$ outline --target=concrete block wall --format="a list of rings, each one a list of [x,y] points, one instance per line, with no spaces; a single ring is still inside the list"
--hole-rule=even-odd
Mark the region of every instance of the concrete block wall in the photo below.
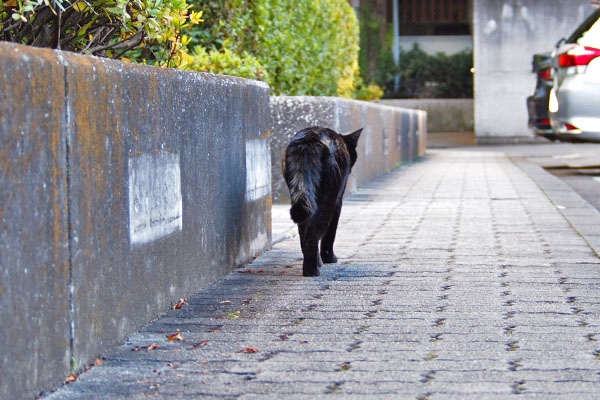
[[[271,197],[269,137],[269,86],[241,79],[142,66],[0,42],[0,213],[0,353],[0,398],[29,398],[62,382],[71,370],[81,369],[100,354],[165,311],[180,298],[192,294],[269,246]]]
[[[330,128],[340,133],[348,133],[360,128],[364,129],[359,141],[357,162],[353,168],[352,175],[347,187],[347,191],[355,190],[381,174],[390,170],[400,163],[412,162],[425,153],[427,133],[427,115],[425,111],[405,109],[366,102],[330,97],[279,96],[271,98],[271,147],[273,194],[273,201],[277,203],[289,203],[289,193],[281,172],[282,155],[292,136],[298,131],[306,127],[318,125]]]
[[[385,105],[410,109],[417,109],[426,111],[427,115],[427,129],[428,133],[448,132],[473,132],[474,126],[474,120],[473,99],[382,99],[377,103]]]

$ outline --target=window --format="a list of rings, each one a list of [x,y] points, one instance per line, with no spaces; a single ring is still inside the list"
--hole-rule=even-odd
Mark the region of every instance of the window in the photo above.
[[[470,27],[471,5],[471,0],[398,0],[399,22],[399,36],[447,35],[470,35],[471,31]]]

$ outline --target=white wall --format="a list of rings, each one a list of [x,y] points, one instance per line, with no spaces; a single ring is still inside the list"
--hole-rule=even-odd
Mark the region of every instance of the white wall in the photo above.
[[[527,127],[526,98],[534,92],[536,77],[531,71],[532,54],[553,50],[555,43],[562,37],[570,35],[575,29],[593,10],[590,0],[474,0],[474,21],[473,34],[475,77],[474,81],[475,103],[475,130],[478,141],[484,142],[512,138],[527,138],[532,136]]]
[[[398,36],[398,44],[401,49],[406,51],[412,49],[414,43],[418,43],[422,50],[429,54],[435,54],[439,52],[444,52],[447,54],[454,54],[466,50],[471,50],[473,46],[472,35],[444,35],[442,36]]]

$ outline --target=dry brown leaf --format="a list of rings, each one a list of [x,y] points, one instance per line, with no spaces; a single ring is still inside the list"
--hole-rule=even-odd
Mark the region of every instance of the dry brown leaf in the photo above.
[[[182,309],[184,305],[188,305],[184,298],[180,298],[178,303],[173,306],[173,309]]]
[[[169,341],[183,341],[183,337],[181,336],[179,332],[177,332],[172,334],[167,337]]]
[[[98,358],[93,362],[94,367],[95,366],[101,366],[102,364],[102,360]]]
[[[73,382],[76,381],[79,375],[79,374],[72,373],[66,378],[65,383],[67,383],[68,384]]]
[[[160,346],[158,344],[154,343],[149,346],[148,346],[147,350],[149,351],[160,348]]]
[[[260,350],[256,347],[247,347],[243,349],[237,351],[237,353],[256,353]]]

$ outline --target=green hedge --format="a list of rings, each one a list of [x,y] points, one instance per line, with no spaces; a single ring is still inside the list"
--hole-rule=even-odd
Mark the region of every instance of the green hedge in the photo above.
[[[425,53],[416,43],[411,50],[400,52],[399,80],[394,96],[398,98],[473,98],[473,76],[471,70],[473,63],[472,51],[464,51],[454,54],[448,55],[442,52],[432,55]]]
[[[358,24],[353,8],[344,0],[191,0],[196,9],[203,9],[205,22],[190,31],[192,53],[189,68],[197,70],[238,75],[266,81],[274,94],[339,96],[348,97],[367,97],[372,90],[361,86],[358,63]]]
[[[112,58],[126,58],[155,65],[175,67],[181,65],[186,55],[183,31],[201,21],[202,12],[192,12],[185,0],[2,0],[0,8],[0,40],[41,47],[47,47]]]
[[[274,94],[339,96],[369,99],[380,97],[382,93],[378,87],[363,85],[359,72],[358,58],[359,48],[359,28],[355,12],[346,0],[1,0],[0,17],[0,39],[37,46],[54,48],[148,64],[239,76],[266,81]]]

